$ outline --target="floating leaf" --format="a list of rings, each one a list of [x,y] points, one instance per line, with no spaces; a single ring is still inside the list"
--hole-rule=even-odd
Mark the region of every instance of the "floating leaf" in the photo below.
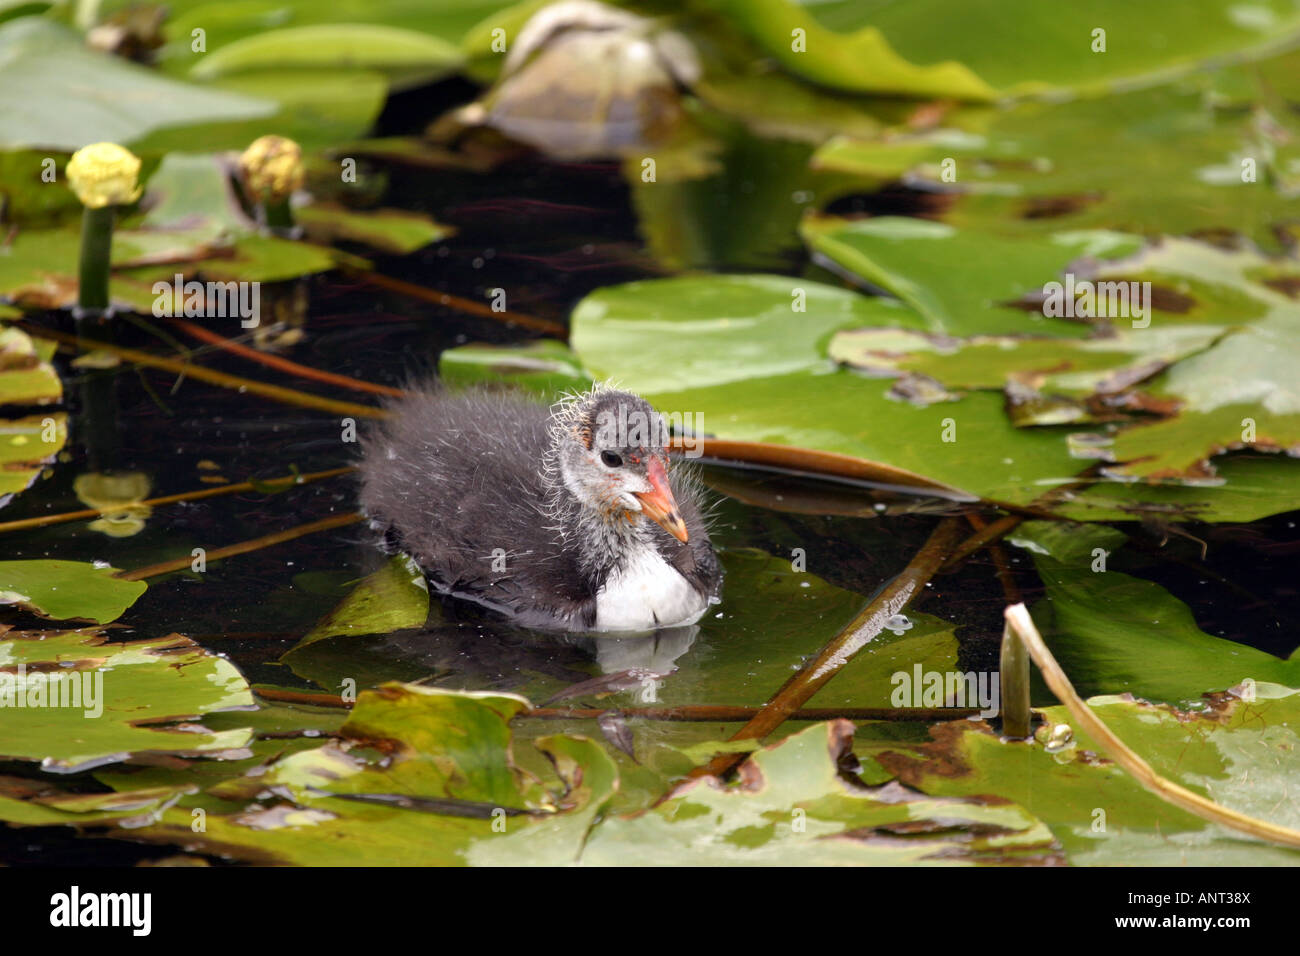
[[[125,826],[137,826],[149,821],[184,795],[197,789],[193,784],[175,785],[108,793],[70,793],[45,783],[17,777],[0,777],[0,819],[8,823],[27,826],[84,825],[112,822]]]
[[[936,796],[995,796],[1027,805],[1053,832],[1074,864],[1143,866],[1184,865],[1196,859],[1216,865],[1295,865],[1298,852],[1254,841],[1211,824],[1157,798],[1102,755],[1096,743],[1071,725],[1069,712],[1058,706],[1044,709],[1046,722],[1033,742],[1005,741],[983,724],[962,721],[937,725],[928,744],[876,754],[878,760],[904,783]],[[1195,712],[1184,712],[1122,697],[1093,697],[1088,703],[1102,720],[1159,773],[1229,808],[1292,828],[1300,824],[1297,803],[1292,797],[1300,715],[1300,691],[1261,683],[1249,703],[1229,695],[1214,695]]]
[[[345,864],[363,857],[370,865],[421,865],[461,863],[478,858],[483,862],[543,865],[574,862],[595,816],[617,786],[617,772],[600,745],[581,737],[555,736],[534,742],[554,768],[560,786],[554,792],[514,765],[508,720],[529,704],[521,698],[498,694],[455,693],[410,685],[391,684],[361,695],[341,734],[352,742],[381,745],[389,754],[373,765],[333,743],[275,761],[252,781],[264,795],[281,794],[292,800],[231,814],[208,814],[205,834],[192,833],[187,812],[169,811],[160,825],[132,832],[131,838],[173,842],[254,861],[316,865]]]
[[[405,255],[450,236],[453,230],[437,223],[424,214],[393,209],[353,210],[335,204],[319,202],[295,208],[295,220],[314,241],[327,244],[343,240],[362,244],[381,252],[396,255]]]
[[[364,579],[295,646],[295,651],[320,640],[341,635],[381,634],[404,628],[418,627],[424,624],[429,612],[428,586],[422,570],[406,555],[395,555],[379,570]]]
[[[0,325],[0,405],[41,404],[57,401],[62,397],[62,386],[57,373],[49,362],[54,350],[53,342],[35,342],[21,330]]]
[[[202,58],[190,71],[193,77],[206,80],[250,70],[296,68],[372,69],[382,71],[397,89],[430,82],[456,70],[462,58],[459,48],[427,33],[368,23],[334,23],[291,27],[267,31],[225,44]]]
[[[341,141],[364,136],[371,129],[385,102],[389,84],[381,73],[359,70],[283,70],[272,69],[237,73],[211,81],[209,88],[270,103],[272,114],[260,119],[205,124],[198,138],[191,130],[164,128],[150,133],[134,145],[143,152],[214,150],[243,150],[252,141],[263,135],[280,135],[293,139],[306,149],[332,147]],[[188,51],[189,38],[183,44]]]
[[[40,473],[42,468],[63,448],[67,438],[67,420],[64,411],[33,415],[17,419],[0,419],[0,504],[7,502],[7,497],[27,489]]]
[[[758,865],[1047,864],[1063,862],[1046,828],[1021,807],[1007,802],[922,797],[893,784],[871,789],[847,778],[840,767],[851,754],[853,724],[840,720],[812,726],[754,754],[740,767],[738,785],[729,786],[713,776],[689,781],[676,787],[663,802],[644,813],[606,818],[589,836],[581,861],[589,865],[609,865],[632,858],[642,865]]]
[[[973,393],[957,406],[916,407],[888,397],[888,384],[834,369],[825,348],[834,331],[865,326],[923,329],[926,323],[918,314],[891,301],[867,297],[805,280],[778,277],[727,275],[637,282],[597,290],[576,306],[570,339],[580,361],[596,378],[611,378],[645,397],[663,411],[703,415],[702,431],[720,438],[767,442],[839,453],[903,469],[966,492],[1023,504],[1043,492],[1039,482],[1058,480],[1080,470],[1061,438],[1038,430],[1016,429],[1004,414],[1000,396]]]
[[[1025,101],[1009,109],[971,108],[947,112],[942,128],[889,141],[836,139],[824,144],[813,159],[814,167],[846,174],[873,175],[938,192],[938,215],[943,221],[962,229],[1008,237],[1044,236],[1067,230],[1108,228],[1141,235],[1241,233],[1261,243],[1276,243],[1276,229],[1300,217],[1300,200],[1289,172],[1287,148],[1297,135],[1288,125],[1289,103],[1300,93],[1300,54],[1289,52],[1260,64],[1233,68],[1163,86],[1065,102]],[[1206,89],[1239,77],[1240,93],[1230,99]]]
[[[462,386],[506,381],[537,392],[552,400],[565,391],[590,388],[591,377],[584,372],[574,355],[563,343],[547,339],[515,345],[470,344],[445,350],[439,354],[439,378],[447,383]]]
[[[98,140],[129,144],[153,130],[165,127],[197,127],[220,120],[246,120],[274,113],[275,103],[222,91],[207,90],[160,76],[150,70],[86,48],[78,34],[43,17],[22,17],[0,25],[0,148],[41,147],[71,151]]]
[[[879,217],[854,221],[827,218],[805,222],[803,234],[815,252],[829,258],[837,266],[898,296],[927,320],[928,331],[949,335],[1029,334],[1079,337],[1088,333],[1088,324],[1047,317],[1017,307],[1017,301],[1029,293],[1040,293],[1047,282],[1058,280],[1069,264],[1083,257],[1116,258],[1138,251],[1142,243],[1138,237],[1106,232],[1061,233],[1048,239],[1004,239],[983,233],[961,231],[943,223],[900,217]]]
[[[0,603],[21,605],[42,615],[56,619],[84,619],[99,623],[109,623],[122,615],[146,590],[145,582],[116,578],[117,570],[106,565],[51,559],[38,560],[0,561]]]
[[[973,0],[958,6],[939,0],[898,3],[843,0],[805,5],[789,0],[712,0],[712,5],[725,11],[786,69],[829,87],[927,96],[991,100],[995,94],[1038,93],[1054,87],[1102,95],[1120,84],[1153,83],[1232,54],[1242,58],[1265,53],[1292,35],[1300,24],[1295,8],[1282,0],[1271,0],[1246,8],[1231,0],[1201,0],[1190,17],[1170,17],[1164,8],[1115,0],[1097,0],[1084,6],[1047,8],[1033,0]],[[806,42],[802,51],[792,41],[802,36]]]
[[[1034,607],[1035,616],[1054,654],[1082,694],[1127,692],[1150,700],[1180,702],[1198,697],[1205,690],[1225,690],[1248,680],[1300,685],[1300,647],[1286,660],[1244,644],[1212,636],[1201,630],[1188,606],[1159,585],[1107,568],[1107,555],[1125,542],[1122,533],[1098,526],[1075,527],[1046,522],[1028,522],[1015,529],[1010,539],[1028,550],[1047,589],[1048,600]]]
[[[247,684],[232,664],[179,635],[112,644],[98,630],[7,633],[0,639],[0,694],[4,717],[0,724],[0,754],[6,759],[41,761],[43,769],[69,773],[148,754],[221,756],[245,747],[252,737],[246,728],[214,732],[191,722],[205,713],[253,706]]]
[[[924,67],[899,55],[876,26],[864,26],[848,34],[825,28],[811,12],[789,0],[713,0],[713,4],[728,15],[728,19],[751,35],[767,53],[777,59],[784,68],[815,83],[837,89],[918,96],[956,97],[983,100],[995,98],[994,89],[962,63],[954,61],[935,63],[935,58],[926,59]]]

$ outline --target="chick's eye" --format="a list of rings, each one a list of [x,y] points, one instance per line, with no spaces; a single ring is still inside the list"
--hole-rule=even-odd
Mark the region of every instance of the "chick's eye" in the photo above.
[[[611,468],[616,468],[623,465],[623,458],[618,454],[611,451],[602,451],[600,457],[602,462],[607,466]]]

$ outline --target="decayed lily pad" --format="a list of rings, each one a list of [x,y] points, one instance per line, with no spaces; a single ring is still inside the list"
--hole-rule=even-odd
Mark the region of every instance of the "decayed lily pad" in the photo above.
[[[0,776],[0,820],[12,824],[33,826],[102,824],[111,822],[126,827],[143,825],[177,802],[180,797],[197,789],[193,784],[172,785],[128,791],[101,793],[69,793],[47,783],[19,777]]]
[[[56,348],[55,343],[32,339],[21,330],[0,325],[0,405],[42,405],[62,399],[62,384],[50,361]],[[39,473],[41,466],[61,449],[66,438],[66,415],[61,412],[44,415],[38,414],[18,420],[0,420],[0,504],[9,495],[26,489]]]
[[[230,662],[206,651],[181,635],[121,643],[110,643],[101,631],[91,629],[53,632],[9,632],[0,637],[0,696],[4,716],[0,723],[0,754],[6,759],[39,761],[44,770],[73,772],[149,754],[218,757],[240,754],[252,737],[246,728],[213,732],[194,722],[210,712],[253,706],[247,683]]]
[[[1149,275],[1166,282],[1199,280],[1216,284],[1225,303],[1235,296],[1235,306],[1226,306],[1219,320],[1230,327],[1213,346],[1179,361],[1143,389],[1156,401],[1177,402],[1177,412],[1155,423],[1125,431],[1117,436],[1113,452],[1120,465],[1107,470],[1115,475],[1151,478],[1205,478],[1215,476],[1211,457],[1226,450],[1247,448],[1300,454],[1300,396],[1293,371],[1293,358],[1300,349],[1300,305],[1291,293],[1297,270],[1295,261],[1269,259],[1250,249],[1231,251],[1208,249],[1186,241],[1169,240],[1129,263],[1115,264],[1131,274]]]
[[[843,773],[843,762],[851,756],[853,724],[839,720],[812,726],[754,754],[740,768],[738,785],[728,786],[709,776],[676,787],[663,803],[643,813],[604,819],[589,835],[581,862],[597,865],[633,862],[643,865],[801,865],[1004,864],[1058,864],[1064,862],[1046,828],[1020,805],[998,800],[967,801],[920,796],[894,784],[869,789]]]
[[[1215,865],[1295,865],[1298,852],[1255,841],[1209,823],[1155,797],[1100,753],[1096,743],[1074,728],[1064,706],[1044,708],[1045,722],[1032,742],[1007,742],[983,724],[961,721],[935,726],[930,743],[876,754],[878,760],[904,783],[936,796],[996,795],[1030,808],[1064,846],[1071,863],[1103,865],[1184,865],[1195,860],[1213,860]],[[1234,810],[1294,828],[1300,821],[1293,795],[1299,743],[1300,691],[1267,683],[1253,687],[1254,700],[1243,700],[1230,694],[1211,694],[1196,711],[1179,711],[1124,697],[1095,697],[1088,701],[1099,717],[1159,773]]]
[[[1144,235],[1237,232],[1268,245],[1277,241],[1272,229],[1297,219],[1300,209],[1286,152],[1293,137],[1286,104],[1300,89],[1300,55],[1292,52],[1255,66],[1241,67],[1160,87],[1058,103],[1028,101],[1010,109],[972,108],[948,112],[941,128],[885,142],[839,138],[823,145],[813,163],[824,170],[884,176],[942,192],[940,219],[957,227],[1010,237],[1044,236],[1064,230],[1110,228]],[[1238,76],[1231,98],[1206,89]]]
[[[60,620],[83,619],[102,624],[115,620],[145,592],[147,585],[142,581],[126,580],[116,577],[117,570],[107,565],[52,559],[0,561],[0,603],[20,605],[44,616]]]
[[[1094,521],[1128,520],[1152,517],[1174,521],[1191,520],[1250,522],[1275,514],[1300,509],[1300,483],[1296,479],[1294,461],[1279,455],[1221,457],[1214,462],[1218,480],[1213,485],[1166,482],[1157,484],[1099,481],[1066,495],[1055,510],[1061,515],[1075,520]]]
[[[287,756],[244,781],[231,781],[218,788],[227,795],[266,800],[234,814],[208,814],[205,833],[192,833],[187,812],[168,811],[159,825],[132,832],[131,838],[183,843],[193,848],[269,863],[400,865],[464,863],[473,846],[502,841],[503,852],[516,864],[551,865],[574,862],[595,816],[618,784],[613,764],[598,743],[578,737],[558,736],[534,741],[553,766],[556,778],[547,785],[516,767],[510,749],[509,719],[529,704],[512,695],[447,692],[413,685],[390,684],[362,695],[341,731],[345,741]],[[357,744],[381,747],[388,755],[371,763],[348,748]]]
[[[0,420],[0,504],[6,502],[9,496],[24,490],[36,479],[42,469],[65,444],[67,436],[66,412],[28,415],[20,419]]]
[[[848,270],[901,296],[930,322],[929,333],[873,328],[839,332],[830,347],[831,355],[873,375],[897,376],[908,373],[942,385],[920,401],[952,402],[951,388],[1004,388],[1012,422],[1031,425],[1113,420],[1128,426],[1099,448],[1107,476],[1152,479],[1214,478],[1211,457],[1233,449],[1300,452],[1300,407],[1287,359],[1300,349],[1300,307],[1291,296],[1298,268],[1293,259],[1268,257],[1251,248],[1225,249],[1186,239],[1165,239],[1130,256],[1132,238],[1086,233],[1004,240],[919,220],[875,219],[850,223],[824,220],[805,229],[814,247]],[[1099,291],[1091,309],[1104,314],[1075,321],[1042,317],[1050,282],[1060,283],[1067,259],[1057,246],[1089,255],[1071,264],[1079,289],[1108,290],[1104,311]],[[1038,312],[1010,308],[1017,301]]]
[[[182,843],[189,849],[267,863],[325,864],[364,861],[371,865],[608,863],[634,852],[641,863],[765,863],[786,852],[805,862],[1061,862],[1049,833],[1020,807],[1000,802],[920,797],[894,785],[871,790],[838,774],[849,755],[852,727],[844,721],[818,725],[755,755],[737,789],[721,790],[704,780],[679,789],[666,805],[631,818],[599,816],[619,786],[617,769],[599,744],[579,736],[557,735],[533,740],[554,771],[543,779],[516,767],[511,750],[511,720],[528,702],[509,695],[444,691],[391,683],[361,696],[338,741],[287,756],[246,777],[231,779],[210,789],[245,809],[207,813],[204,827],[196,832],[189,812],[179,807],[164,810],[160,823],[123,834],[131,839]],[[664,854],[669,848],[687,855],[669,860]],[[713,814],[727,814],[719,830]],[[714,836],[699,838],[707,825]]]

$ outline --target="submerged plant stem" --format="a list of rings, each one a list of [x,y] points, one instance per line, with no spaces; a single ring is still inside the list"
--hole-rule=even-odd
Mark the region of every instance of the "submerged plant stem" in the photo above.
[[[84,351],[101,350],[110,352],[127,361],[162,369],[237,391],[246,391],[286,404],[315,409],[341,415],[375,418],[385,418],[389,413],[377,407],[335,400],[283,387],[230,375],[190,363],[153,355],[147,352],[80,337],[21,321],[22,328],[34,337],[52,340]]]
[[[938,525],[907,567],[883,588],[879,594],[811,661],[802,666],[730,740],[761,739],[767,736],[795,713],[843,668],[863,648],[882,631],[886,622],[904,609],[937,571],[957,543],[960,526],[954,518],[945,518]],[[691,776],[721,775],[730,771],[747,757],[745,753],[719,755],[707,764],[695,770]]]
[[[709,705],[683,705],[670,707],[618,708],[535,708],[518,713],[517,719],[565,720],[593,720],[610,713],[629,719],[672,722],[738,722],[752,719],[760,708],[749,706]],[[822,721],[840,718],[853,720],[900,721],[921,721],[964,718],[977,714],[978,710],[966,708],[809,708],[796,711],[787,719],[799,721]],[[270,688],[254,688],[254,693],[268,700],[317,706],[348,708],[353,706],[336,695],[294,691]]]
[[[561,339],[567,339],[568,331],[563,324],[521,313],[506,311],[495,311],[487,305],[368,270],[344,267],[344,271],[355,279],[426,302],[528,329]]]
[[[959,564],[978,550],[998,540],[1014,529],[1025,519],[1021,516],[1012,514],[1005,516],[980,528],[957,547],[940,570],[945,571],[953,570]]]
[[[307,523],[287,530],[208,551],[204,557],[205,561],[213,561],[252,552],[318,532],[345,526],[364,520],[360,513],[353,512]],[[124,580],[141,580],[172,572],[189,568],[194,560],[192,556],[187,556],[129,571],[121,572],[115,576]]]
[[[198,500],[246,492],[263,492],[268,486],[283,485],[287,488],[350,473],[356,469],[350,466],[301,475],[291,475],[252,482],[244,482],[207,488],[140,501],[139,506],[153,508],[180,502]],[[0,523],[0,533],[47,526],[62,523],[99,517],[104,513],[97,509],[82,509],[75,511],[16,520]]]
[[[1113,761],[1130,774],[1146,789],[1161,799],[1205,820],[1259,839],[1300,849],[1300,831],[1255,818],[1224,807],[1161,776],[1139,755],[1131,749],[1107,726],[1078,694],[1056,660],[1051,654],[1023,603],[1007,607],[1004,614],[1007,625],[1022,642],[1042,674],[1047,685],[1066,708],[1082,730],[1096,741]]]
[[[223,350],[266,366],[299,377],[353,390],[400,398],[406,394],[403,390],[309,367],[287,359],[248,347],[206,328],[178,319],[171,319],[169,323],[189,335]]]

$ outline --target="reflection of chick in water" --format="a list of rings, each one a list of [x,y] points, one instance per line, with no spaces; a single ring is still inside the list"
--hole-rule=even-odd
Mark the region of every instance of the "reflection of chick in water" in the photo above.
[[[688,626],[668,628],[643,636],[621,637],[578,637],[569,639],[593,653],[603,673],[608,674],[634,670],[642,670],[664,675],[676,669],[675,661],[691,648],[699,632],[699,626],[693,624]]]
[[[394,679],[415,679],[419,676],[440,687],[488,687],[505,690],[522,686],[534,675],[545,675],[572,685],[591,679],[590,665],[593,657],[603,675],[634,671],[665,675],[676,669],[675,661],[691,648],[700,629],[696,626],[673,628],[642,636],[613,638],[607,637],[544,635],[504,626],[467,621],[438,623],[425,630],[394,633],[366,645],[367,656],[392,660]],[[311,654],[310,647],[300,653]],[[318,651],[330,653],[325,646]]]

